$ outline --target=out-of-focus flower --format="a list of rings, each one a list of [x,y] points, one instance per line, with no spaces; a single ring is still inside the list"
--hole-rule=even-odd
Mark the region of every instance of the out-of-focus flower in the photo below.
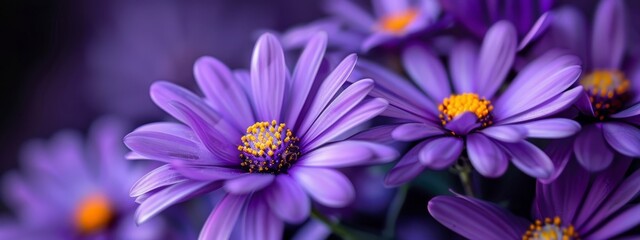
[[[470,42],[462,42],[453,48],[449,63],[453,88],[451,89],[446,71],[438,58],[428,49],[419,45],[408,46],[403,53],[403,66],[419,88],[417,89],[401,77],[379,66],[361,61],[357,69],[362,75],[376,79],[376,87],[370,95],[385,98],[390,102],[390,106],[382,115],[405,121],[390,133],[392,138],[402,141],[422,140],[410,150],[390,172],[385,181],[386,185],[395,186],[407,182],[422,172],[423,168],[442,169],[453,165],[465,148],[471,163],[480,174],[489,177],[500,177],[507,168],[509,159],[526,174],[538,178],[549,178],[554,170],[553,163],[546,154],[525,139],[529,137],[542,138],[560,138],[570,136],[580,129],[579,124],[572,120],[561,118],[544,119],[570,106],[582,91],[582,87],[570,88],[580,75],[579,58],[556,51],[550,52],[527,65],[499,97],[495,97],[511,68],[516,52],[516,32],[511,23],[505,21],[497,23],[488,31],[480,50]],[[378,131],[389,131],[387,127]]]
[[[557,10],[554,14],[556,21],[551,26],[548,35],[541,39],[539,47],[543,50],[554,48],[566,48],[582,58],[586,72],[578,82],[585,89],[576,104],[581,114],[579,120],[583,124],[582,131],[576,135],[574,141],[563,141],[564,145],[556,151],[565,151],[560,155],[568,155],[574,152],[577,159],[585,168],[591,171],[599,171],[608,167],[617,153],[633,157],[640,157],[640,130],[636,127],[640,122],[640,63],[640,55],[630,56],[629,61],[624,61],[625,56],[627,33],[625,17],[625,8],[623,2],[618,0],[602,0],[598,6],[591,31],[587,27],[586,20],[575,8],[567,7]],[[562,167],[569,158],[561,158],[557,165]]]
[[[6,177],[3,197],[16,213],[18,220],[2,224],[0,228],[0,236],[18,236],[24,239],[156,239],[169,236],[169,232],[161,218],[147,224],[137,227],[133,219],[135,205],[128,196],[129,187],[147,170],[139,165],[133,167],[124,158],[125,148],[121,141],[125,128],[115,120],[105,118],[95,123],[92,128],[90,137],[85,143],[78,133],[70,131],[60,132],[49,141],[35,140],[27,144],[23,150],[23,173],[12,172]]]
[[[457,21],[478,37],[483,37],[494,23],[504,20],[511,22],[515,27],[519,42],[518,49],[522,49],[542,34],[547,28],[552,20],[552,16],[548,12],[552,6],[555,0],[544,0],[540,1],[534,0],[520,0],[516,1],[506,0],[489,1],[483,0],[442,0],[441,3],[443,8],[448,12],[454,15]]]
[[[625,178],[625,174],[630,164],[630,159],[625,157],[616,161],[610,168],[593,175],[577,164],[571,162],[569,167],[551,184],[538,183],[533,209],[534,221],[528,221],[514,215],[497,205],[480,200],[462,196],[440,196],[433,199],[429,202],[429,212],[437,220],[445,226],[459,234],[470,239],[612,239],[640,224],[640,205],[629,203],[640,190],[640,170],[636,170],[633,174]]]
[[[315,31],[321,30],[328,32],[330,45],[349,51],[361,51],[366,52],[375,47],[389,43],[396,43],[418,34],[434,29],[441,15],[440,4],[435,0],[372,0],[375,13],[371,14],[350,0],[329,0],[326,5],[326,9],[333,17],[315,22],[305,26],[294,28],[282,36],[285,47],[301,46]]]
[[[255,45],[250,74],[244,71],[232,72],[222,63],[211,57],[200,58],[195,67],[196,79],[206,97],[200,97],[171,83],[159,82],[152,85],[151,96],[156,104],[184,124],[164,122],[144,125],[125,137],[125,144],[134,151],[131,157],[153,159],[169,163],[143,176],[133,188],[130,194],[141,202],[136,215],[137,222],[143,222],[172,204],[221,188],[227,193],[211,213],[200,234],[200,239],[227,239],[235,226],[243,238],[280,239],[285,222],[299,223],[309,217],[311,205],[309,197],[325,207],[344,207],[355,198],[354,187],[346,176],[333,168],[388,162],[397,157],[397,152],[391,147],[364,141],[331,141],[352,128],[376,116],[389,105],[384,99],[366,97],[373,87],[373,81],[369,79],[357,81],[340,91],[356,64],[356,55],[349,55],[331,72],[321,66],[327,40],[326,34],[320,32],[312,38],[302,53],[292,75],[287,69],[281,44],[270,34],[263,34]]]

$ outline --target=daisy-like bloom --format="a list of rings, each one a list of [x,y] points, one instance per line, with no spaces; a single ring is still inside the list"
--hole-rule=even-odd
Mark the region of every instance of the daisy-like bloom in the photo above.
[[[508,21],[515,25],[519,41],[518,49],[524,48],[531,42],[540,36],[547,28],[552,20],[551,16],[548,12],[552,6],[555,0],[521,0],[517,1],[505,0],[492,1],[480,0],[448,0],[441,1],[443,8],[454,16],[456,20],[472,33],[478,37],[483,37],[492,25],[497,22],[503,20]]]
[[[480,174],[489,177],[500,177],[507,168],[509,159],[526,174],[538,178],[549,178],[554,169],[553,163],[546,154],[524,139],[528,137],[539,138],[558,138],[570,136],[580,129],[580,125],[570,119],[556,118],[544,119],[570,106],[582,91],[582,87],[570,88],[579,77],[581,70],[578,57],[553,51],[531,62],[515,77],[509,87],[497,97],[498,89],[502,86],[511,67],[516,53],[516,33],[514,27],[507,21],[497,23],[488,32],[480,49],[468,42],[462,42],[453,48],[449,60],[453,89],[451,89],[447,74],[442,64],[430,50],[419,45],[410,46],[403,52],[403,66],[418,88],[414,87],[401,77],[381,67],[368,63],[359,63],[358,73],[376,79],[376,87],[370,95],[386,98],[390,103],[389,108],[382,114],[405,122],[391,131],[391,138],[402,141],[421,141],[411,149],[389,173],[385,181],[387,185],[394,186],[407,182],[422,172],[423,168],[442,169],[453,165],[465,150],[471,163]],[[390,127],[381,127],[378,131],[390,131]]]
[[[560,9],[553,15],[559,20],[551,26],[549,35],[540,40],[542,48],[563,47],[571,50],[583,59],[585,72],[579,81],[584,90],[576,105],[582,115],[578,118],[582,125],[582,131],[576,135],[574,141],[566,141],[565,151],[573,151],[578,161],[587,169],[591,171],[599,171],[609,166],[614,159],[614,155],[619,154],[634,157],[640,157],[640,130],[637,126],[640,122],[640,74],[640,62],[624,61],[625,53],[626,26],[625,21],[625,8],[622,1],[614,0],[605,0],[600,2],[596,12],[590,39],[585,20],[578,10],[569,7]],[[628,58],[637,60],[640,55]],[[566,163],[559,163],[560,167]],[[566,161],[570,158],[562,158]]]
[[[50,141],[36,140],[27,143],[23,150],[23,173],[12,172],[5,178],[3,198],[18,216],[17,220],[0,224],[0,237],[16,236],[22,239],[156,239],[169,236],[164,222],[159,217],[156,221],[137,227],[133,219],[136,204],[131,201],[128,192],[130,187],[147,169],[139,165],[133,166],[124,159],[125,148],[121,141],[125,129],[114,119],[102,119],[93,125],[89,138],[86,144],[78,133],[70,131],[59,132]]]
[[[327,11],[334,16],[329,19],[315,22],[309,25],[297,28],[284,34],[283,38],[286,43],[285,47],[299,45],[294,43],[309,38],[309,31],[320,29],[329,34],[331,44],[343,48],[353,46],[352,41],[358,38],[361,43],[358,49],[346,49],[350,50],[359,50],[366,52],[375,47],[388,43],[393,43],[435,28],[439,19],[441,11],[438,1],[434,0],[372,0],[374,13],[371,14],[350,0],[330,0],[326,5]]]
[[[624,157],[618,160],[609,168],[596,174],[591,174],[572,160],[569,167],[552,183],[548,184],[537,183],[536,194],[533,209],[533,217],[530,221],[516,216],[495,204],[476,199],[463,196],[441,196],[433,198],[428,205],[429,212],[435,219],[448,228],[469,239],[523,239],[527,240],[542,239],[560,239],[564,240],[587,239],[613,239],[640,224],[640,204],[630,202],[640,191],[640,169],[627,177],[623,177],[630,164],[630,159]],[[640,236],[635,236],[628,239],[636,239]]]
[[[338,141],[339,137],[354,127],[376,116],[387,108],[387,100],[366,97],[373,87],[373,80],[363,79],[343,88],[356,63],[356,55],[349,55],[331,73],[321,66],[327,40],[326,34],[318,33],[310,41],[302,53],[291,75],[285,64],[284,54],[280,44],[272,34],[263,34],[255,45],[250,72],[233,72],[216,59],[209,57],[200,58],[195,65],[195,77],[205,97],[200,97],[171,83],[158,82],[151,86],[151,97],[157,105],[184,124],[165,122],[149,124],[136,129],[125,138],[126,145],[135,152],[130,157],[153,159],[168,163],[142,177],[132,188],[131,193],[140,203],[136,216],[137,222],[143,222],[172,204],[221,188],[226,194],[215,207],[200,233],[200,239],[228,239],[235,226],[243,239],[280,239],[285,222],[299,223],[310,215],[310,199],[329,207],[344,207],[354,199],[355,189],[346,176],[333,168],[392,161],[398,154],[393,148],[369,142],[352,140]]]

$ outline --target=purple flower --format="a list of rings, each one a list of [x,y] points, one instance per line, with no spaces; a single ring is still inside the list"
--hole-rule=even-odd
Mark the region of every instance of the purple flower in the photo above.
[[[519,42],[518,49],[522,49],[542,34],[549,25],[552,20],[551,16],[548,12],[552,6],[555,0],[544,0],[540,1],[532,0],[520,0],[516,1],[506,0],[491,1],[479,0],[443,0],[441,2],[444,9],[448,12],[454,15],[457,21],[478,37],[484,36],[493,24],[502,20],[510,21],[515,26]]]
[[[582,114],[579,118],[582,125],[582,131],[576,135],[574,141],[566,141],[563,149],[569,153],[573,150],[578,161],[589,171],[599,171],[608,167],[614,159],[614,155],[619,154],[634,157],[640,157],[640,130],[636,127],[640,122],[640,60],[640,55],[631,56],[630,61],[624,62],[626,30],[624,5],[622,1],[614,0],[606,0],[600,2],[596,12],[590,39],[585,20],[577,10],[569,7],[561,9],[554,13],[558,21],[551,26],[549,34],[541,40],[541,50],[556,47],[561,47],[569,49],[583,60],[586,72],[578,82],[585,89],[575,104]],[[567,163],[557,162],[561,166]]]
[[[325,31],[329,34],[330,44],[349,51],[360,50],[364,52],[383,44],[396,42],[429,30],[436,26],[441,12],[439,3],[434,0],[372,0],[374,15],[349,0],[330,0],[326,6],[327,11],[334,17],[314,22],[306,26],[295,28],[282,36],[286,47],[292,47],[299,46],[301,42],[309,38],[312,32],[319,30]],[[358,45],[354,46],[355,41]]]
[[[130,193],[140,204],[136,216],[137,222],[143,222],[172,204],[221,188],[226,192],[209,217],[200,234],[200,239],[227,239],[236,226],[243,238],[280,239],[285,222],[299,223],[307,218],[310,212],[310,198],[322,205],[333,207],[347,206],[355,197],[353,186],[346,176],[333,168],[387,162],[398,156],[394,149],[380,144],[350,140],[333,142],[344,133],[384,111],[389,103],[381,98],[366,98],[374,85],[371,79],[358,80],[340,91],[355,66],[357,56],[349,55],[331,73],[321,64],[326,46],[326,34],[320,33],[312,38],[302,53],[292,74],[288,71],[280,43],[270,34],[262,34],[255,47],[250,72],[240,71],[233,72],[216,59],[209,57],[200,58],[194,67],[196,79],[205,97],[200,97],[171,83],[158,82],[151,86],[151,97],[157,105],[185,124],[164,122],[144,125],[125,137],[125,144],[134,151],[130,158],[147,158],[169,163],[145,175],[135,184]]]
[[[156,239],[169,233],[158,229],[165,229],[165,224],[160,217],[155,221],[138,227],[133,220],[135,204],[131,202],[128,193],[129,188],[147,169],[140,166],[131,166],[124,158],[125,149],[121,142],[125,129],[113,119],[104,119],[93,125],[89,138],[85,144],[78,132],[64,131],[57,134],[49,141],[35,140],[28,143],[23,150],[23,173],[12,172],[6,178],[4,184],[4,199],[15,212],[19,219],[0,224],[0,236],[18,236],[29,239],[104,239],[108,238],[121,239]]]
[[[500,177],[507,168],[509,159],[521,170],[532,177],[549,178],[555,168],[546,154],[525,139],[529,137],[538,138],[562,138],[572,135],[580,129],[580,125],[570,119],[556,118],[544,119],[570,106],[582,91],[582,87],[570,88],[581,72],[579,58],[556,51],[552,51],[530,63],[518,74],[507,89],[497,98],[497,93],[512,65],[516,50],[516,31],[509,22],[499,22],[489,30],[480,49],[468,42],[458,43],[452,50],[449,63],[453,89],[450,88],[448,77],[442,64],[430,50],[420,45],[409,46],[403,53],[403,66],[418,88],[391,72],[370,63],[360,62],[358,70],[363,75],[376,79],[376,87],[370,95],[385,98],[390,102],[390,106],[382,115],[397,119],[403,123],[394,128],[381,128],[375,131],[388,131],[395,140],[406,141],[422,140],[410,150],[390,172],[385,181],[387,185],[394,186],[407,182],[422,172],[424,168],[441,169],[451,166],[465,149],[471,163],[480,174],[489,177]]]
[[[550,184],[537,183],[536,194],[533,209],[533,221],[528,221],[514,215],[494,204],[480,200],[462,196],[441,196],[433,198],[429,203],[429,212],[437,220],[450,229],[461,235],[470,239],[612,239],[640,224],[640,205],[629,203],[640,190],[640,169],[625,178],[624,176],[630,164],[630,158],[619,159],[608,169],[593,175],[573,162],[557,180]]]

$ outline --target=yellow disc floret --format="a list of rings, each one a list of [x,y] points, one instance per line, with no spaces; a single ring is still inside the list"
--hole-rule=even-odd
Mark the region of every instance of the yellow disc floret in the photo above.
[[[464,93],[462,94],[454,94],[449,97],[444,99],[438,107],[440,113],[439,116],[443,125],[445,125],[459,115],[466,112],[470,112],[476,115],[480,123],[481,121],[483,128],[491,124],[492,124],[491,117],[491,111],[493,110],[493,106],[490,101],[484,98],[480,98],[477,94],[471,93]]]
[[[112,207],[107,197],[101,194],[93,194],[87,196],[80,202],[76,209],[75,216],[75,224],[80,233],[91,233],[106,228],[109,224],[114,216]]]
[[[299,150],[297,144],[299,139],[294,136],[291,130],[287,128],[285,123],[278,123],[274,120],[270,122],[257,122],[246,129],[246,134],[241,137],[242,144],[237,147],[240,152],[240,157],[242,160],[241,167],[249,172],[270,173],[278,173],[286,171],[299,156]]]
[[[562,220],[557,216],[554,218],[545,218],[543,222],[539,220],[536,220],[535,223],[531,224],[529,228],[522,237],[523,240],[572,240],[579,239],[578,233],[576,232],[574,227],[571,225],[564,227],[562,225]]]
[[[378,25],[379,30],[395,34],[400,34],[404,33],[406,29],[415,19],[418,15],[418,11],[414,9],[408,9],[403,11],[398,12],[382,17]]]
[[[596,70],[581,79],[580,83],[584,88],[588,95],[594,111],[595,117],[600,120],[604,120],[608,116],[620,110],[624,107],[624,103],[628,100],[630,83],[622,72],[618,71]]]

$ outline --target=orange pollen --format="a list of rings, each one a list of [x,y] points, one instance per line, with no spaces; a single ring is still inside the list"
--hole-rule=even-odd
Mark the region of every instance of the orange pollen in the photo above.
[[[575,229],[572,225],[565,227],[562,226],[562,222],[560,217],[556,216],[555,218],[545,218],[544,222],[540,220],[537,220],[529,226],[529,229],[523,234],[522,239],[525,240],[574,240],[579,239],[578,234]]]
[[[444,99],[438,107],[440,113],[439,116],[443,125],[445,125],[459,115],[466,112],[470,112],[475,114],[479,122],[481,122],[483,127],[485,127],[492,124],[491,113],[493,109],[493,106],[490,101],[484,98],[480,98],[477,94],[471,93],[464,93],[460,94],[453,94],[449,97]]]
[[[378,24],[377,28],[383,31],[389,32],[395,34],[400,34],[404,32],[407,26],[411,24],[415,19],[418,15],[418,11],[414,9],[408,9],[406,10],[390,14],[381,18]]]
[[[287,171],[297,159],[300,154],[298,145],[299,138],[295,137],[290,129],[287,128],[285,123],[278,124],[276,120],[269,122],[257,122],[246,129],[246,134],[241,137],[242,144],[237,146],[242,162],[241,167],[248,172],[253,173],[267,173],[276,174]]]
[[[91,233],[103,229],[108,226],[114,216],[112,207],[107,197],[101,194],[91,194],[84,198],[76,209],[75,216],[75,223],[78,230],[83,233]]]
[[[630,83],[622,72],[618,71],[596,70],[581,79],[580,83],[584,88],[588,95],[593,108],[596,118],[603,120],[609,115],[616,113],[623,108],[625,103],[629,97],[629,91]]]

